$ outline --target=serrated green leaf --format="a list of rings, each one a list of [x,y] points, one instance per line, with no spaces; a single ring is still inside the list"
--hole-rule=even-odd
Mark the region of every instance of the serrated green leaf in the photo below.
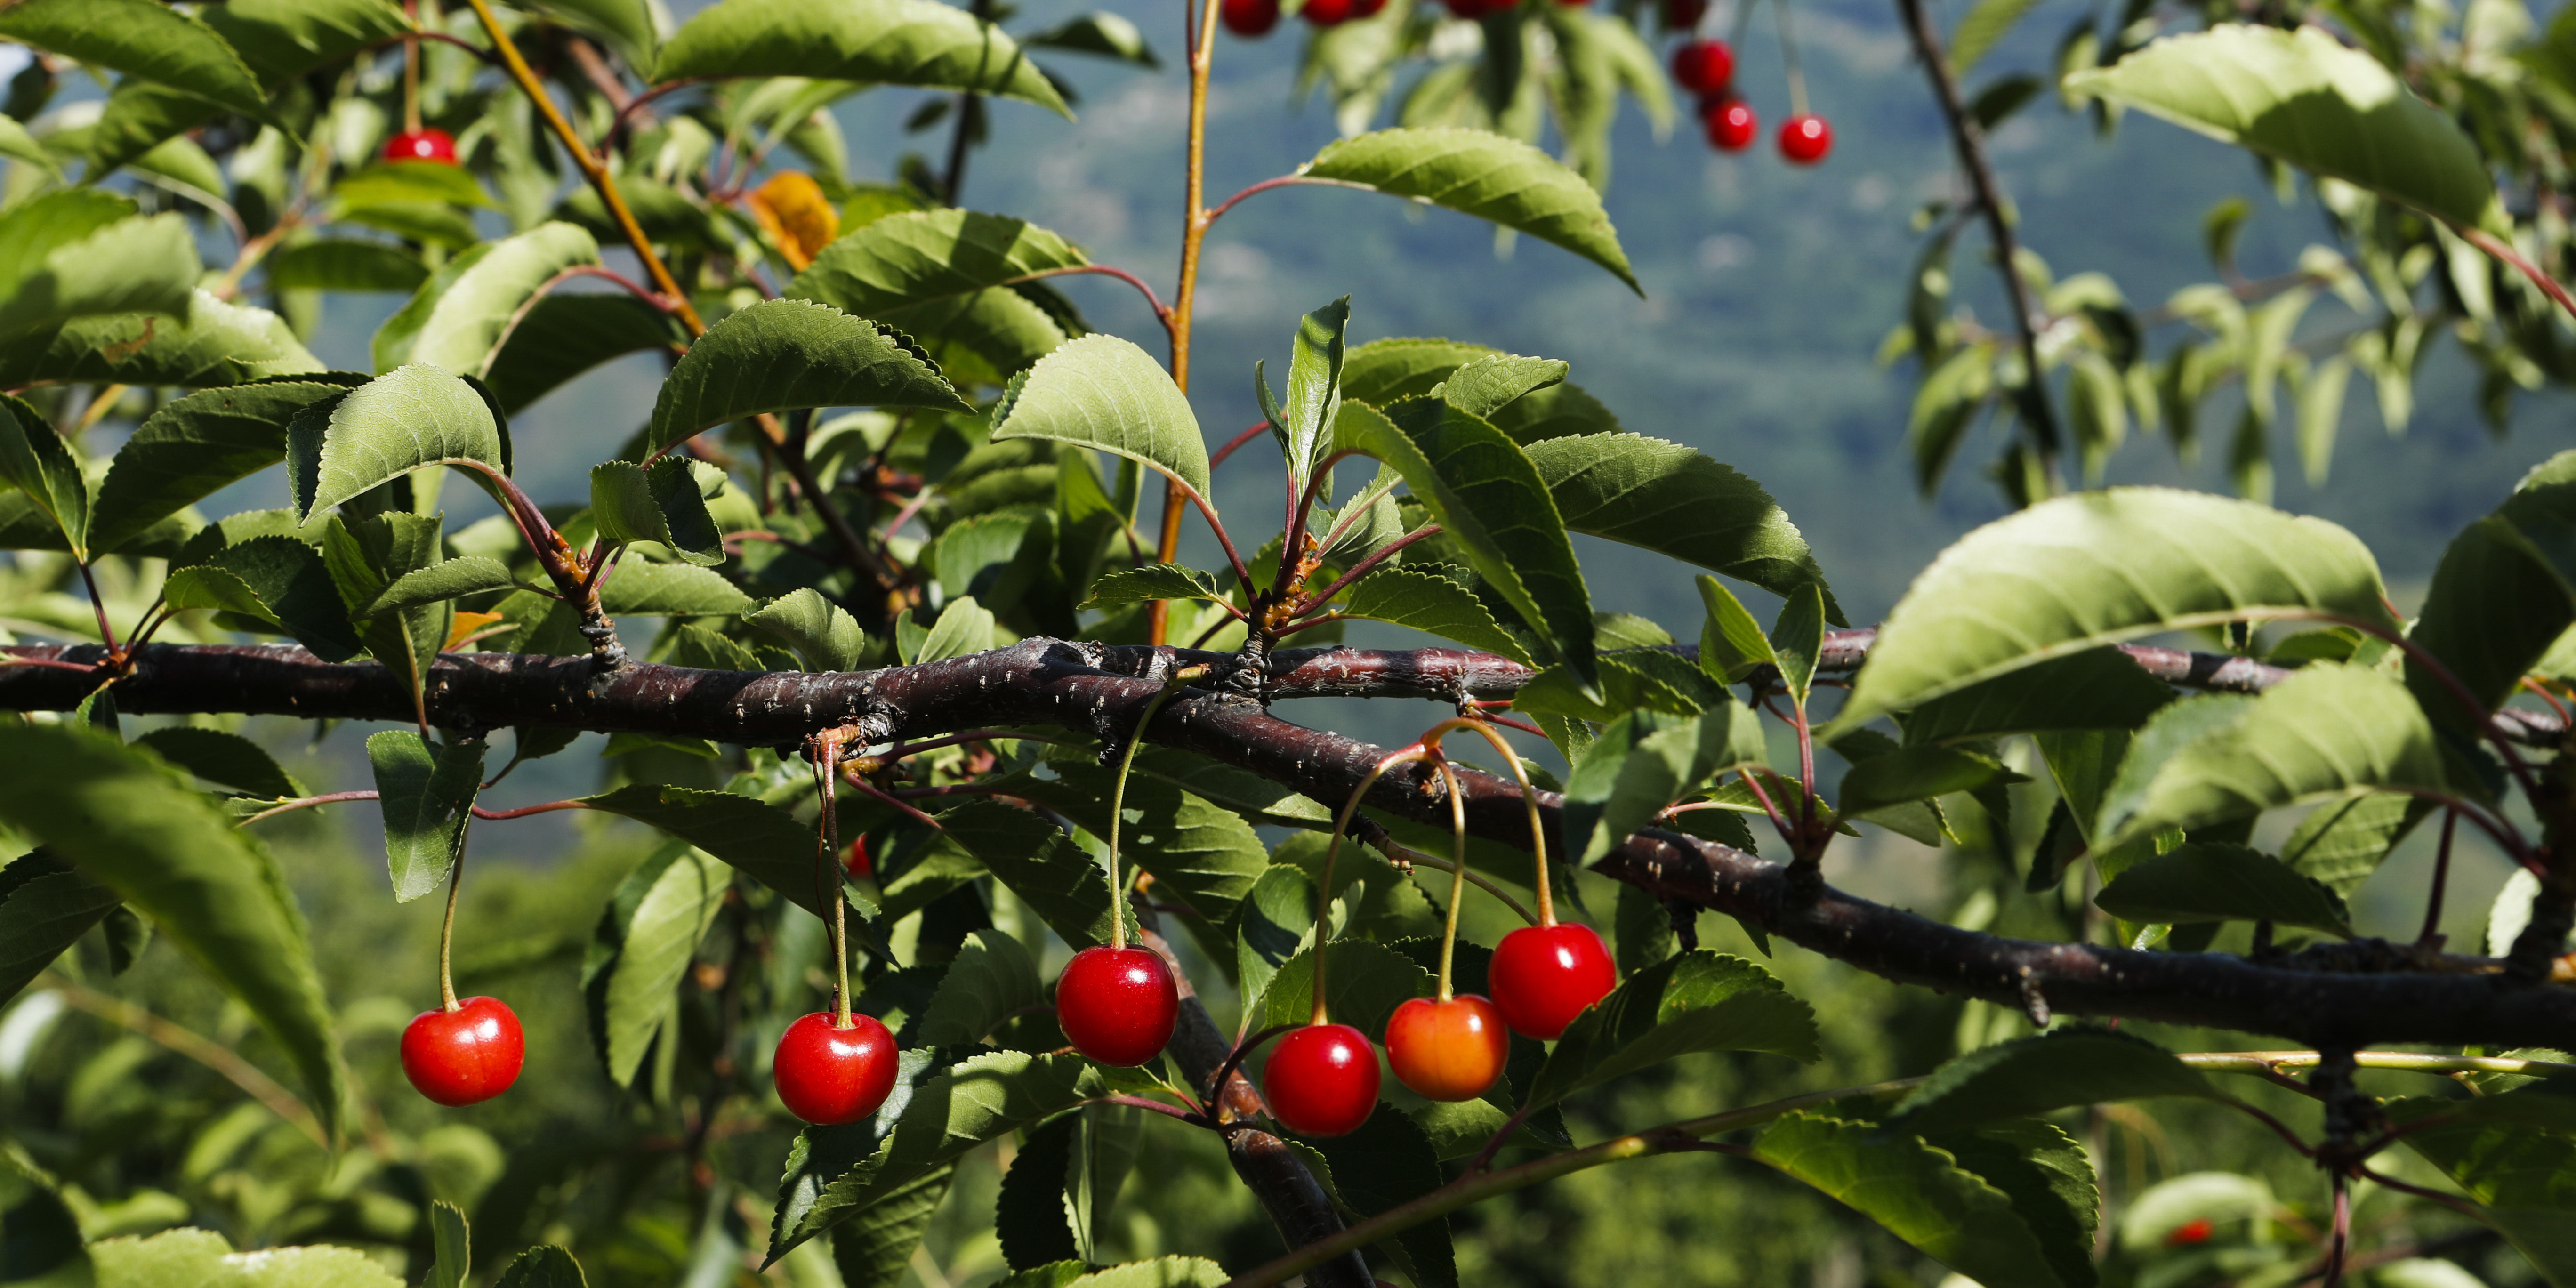
[[[465,1288],[471,1265],[469,1227],[463,1212],[456,1206],[442,1200],[431,1203],[429,1217],[432,1239],[432,1262],[423,1288]]]
[[[1741,681],[1757,668],[1776,663],[1768,636],[1734,594],[1713,578],[1703,574],[1695,580],[1708,615],[1700,639],[1698,659],[1703,670],[1715,681],[1730,685]]]
[[[796,300],[764,301],[726,317],[695,342],[666,379],[657,398],[647,438],[658,451],[710,426],[766,412],[825,406],[892,406],[971,411],[939,372],[901,337],[874,323],[825,305]]]
[[[1904,740],[1908,747],[1991,738],[2014,734],[2087,729],[2134,729],[2175,698],[2173,691],[2115,648],[2102,647],[2043,662],[1972,685],[1920,705],[1904,719]]]
[[[1754,1143],[1755,1157],[1857,1210],[1920,1251],[1991,1288],[2089,1288],[2062,1279],[2048,1250],[2016,1210],[2011,1196],[1958,1166],[1955,1156],[1913,1137],[1887,1134],[1872,1124],[1801,1112],[1781,1120]]]
[[[1112,900],[1104,869],[1060,830],[1033,812],[987,801],[975,801],[940,816],[948,838],[969,852],[1075,950],[1109,942]],[[1133,912],[1120,908],[1133,927]]]
[[[1127,604],[1173,599],[1221,601],[1226,597],[1210,575],[1175,564],[1159,563],[1108,572],[1093,581],[1089,598],[1078,607],[1086,611],[1103,610]]]
[[[2225,498],[2158,488],[2117,488],[2051,500],[1976,530],[1937,557],[1889,614],[1827,739],[1882,714],[1914,706],[2012,670],[2107,643],[2200,625],[2332,614],[2392,626],[2375,563],[2360,542],[2339,526]]]
[[[2410,637],[2488,709],[2501,705],[2576,619],[2576,453],[2561,453],[2535,468],[2494,513],[2466,527],[2445,549]],[[2474,732],[2474,720],[2455,694],[2410,657],[2407,684],[2438,725],[2463,733]]]
[[[2118,918],[2135,923],[2180,923],[2234,920],[2264,920],[2322,930],[2349,938],[2352,932],[2344,902],[2323,884],[2302,875],[2269,854],[2243,846],[2195,842],[2143,860],[2125,869],[2096,896],[2095,903]]]
[[[1787,692],[1803,709],[1822,655],[1825,618],[1822,587],[1812,582],[1789,595],[1766,640]]]
[[[287,470],[299,518],[305,519],[427,465],[473,465],[502,475],[508,472],[507,440],[489,405],[475,389],[454,374],[433,366],[417,363],[378,377],[338,398],[310,404],[288,421]]]
[[[647,0],[530,0],[529,7],[587,34],[603,38],[639,77],[652,78],[660,34],[657,23],[658,7]],[[668,22],[666,14],[659,21]]]
[[[726,0],[693,16],[664,44],[652,72],[663,83],[688,78],[788,76],[945,89],[1020,98],[1071,117],[1060,95],[1040,70],[998,28],[934,0],[862,0],[820,8],[790,0]]]
[[[1938,1134],[2079,1105],[2161,1097],[2184,1097],[2218,1101],[2227,1099],[2198,1071],[2149,1041],[2102,1028],[2078,1027],[1980,1048],[1948,1060],[1900,1103],[1885,1125],[1888,1132]]]
[[[91,1246],[98,1284],[112,1288],[304,1288],[323,1284],[334,1288],[402,1288],[403,1283],[358,1248],[326,1245],[263,1248],[251,1255],[235,1254],[222,1235],[200,1228],[181,1228],[140,1239],[128,1237],[103,1240]]]
[[[584,955],[581,983],[593,1042],[612,1083],[633,1089],[646,1054],[656,1040],[678,1041],[675,992],[731,887],[731,875],[717,860],[683,842],[670,841],[655,849],[622,881],[603,910]]]
[[[1446,128],[1397,128],[1347,138],[1326,146],[1299,174],[1428,202],[1501,225],[1562,247],[1605,268],[1643,296],[1596,190],[1581,176],[1529,144],[1481,130]]]
[[[38,383],[83,382],[194,388],[230,385],[294,375],[320,376],[325,367],[297,340],[283,319],[263,309],[225,302],[202,290],[190,295],[182,321],[149,312],[75,318],[0,342],[0,381],[10,387]]]
[[[624,461],[608,461],[591,470],[591,515],[602,537],[616,543],[650,542],[659,544],[692,565],[711,566],[726,560],[718,523],[709,512],[694,462],[678,457],[666,457],[647,467]]]
[[[357,616],[370,617],[438,603],[479,592],[516,588],[517,582],[507,566],[494,559],[478,556],[466,556],[447,560],[404,574],[393,581],[373,600],[359,608]]]
[[[425,201],[473,207],[489,207],[495,205],[473,176],[460,166],[425,160],[379,161],[347,173],[332,186],[333,197],[352,204],[369,205],[392,201]]]
[[[1844,777],[1836,793],[1836,808],[1847,816],[1861,816],[1889,806],[2028,781],[1989,756],[1956,748],[1920,746],[1899,749],[1855,763]]]
[[[290,536],[267,535],[221,548],[200,563],[174,570],[164,584],[164,601],[173,609],[204,608],[233,612],[272,623],[324,661],[341,662],[361,651],[362,644],[322,555],[309,544]]]
[[[916,1037],[920,1043],[936,1047],[961,1046],[981,1043],[1011,1015],[1047,1004],[1046,990],[1038,975],[1037,964],[1019,940],[1001,930],[991,928],[971,932],[951,963],[927,1009],[921,1015]]]
[[[578,1262],[568,1250],[555,1244],[528,1248],[509,1263],[494,1288],[585,1288],[586,1281]]]
[[[2209,728],[2161,759],[2142,748],[2131,751],[2152,773],[2141,792],[2106,797],[2094,835],[2096,849],[2110,849],[2167,828],[2194,828],[2281,807],[2381,790],[2444,787],[2441,761],[2430,722],[2399,680],[2370,669],[2319,663],[2303,669],[2239,709],[2233,718]],[[2168,719],[2190,702],[2171,709],[2149,728]],[[2134,781],[2125,763],[2121,781]]]
[[[1764,763],[1764,741],[1758,713],[1731,700],[1701,716],[1675,717],[1650,711],[1633,711],[1610,723],[1576,763],[1565,785],[1562,828],[1574,863],[1585,866],[1618,846],[1637,830],[1653,822],[1663,809],[1696,793],[1714,776],[1738,765]]]
[[[891,311],[978,292],[1041,273],[1090,263],[1080,250],[1053,233],[1015,218],[957,209],[895,213],[862,225],[831,243],[783,291],[785,298],[817,301],[862,317],[883,318]]]
[[[1339,384],[1345,353],[1350,299],[1347,295],[1304,316],[1293,339],[1284,406],[1272,408],[1267,387],[1256,363],[1256,386],[1285,460],[1291,494],[1302,498],[1307,492],[1315,470],[1332,448],[1332,432],[1341,399]]]
[[[911,336],[937,359],[947,378],[960,385],[1002,386],[1066,343],[1068,334],[1056,316],[1041,308],[1017,287],[997,287],[887,311],[880,321]]]
[[[1357,1028],[1375,1041],[1382,1040],[1386,1023],[1403,1001],[1432,995],[1435,984],[1430,972],[1385,945],[1363,940],[1339,939],[1329,943],[1326,974],[1327,1009],[1333,1021]],[[1251,1028],[1308,1022],[1314,1011],[1314,950],[1310,945],[1281,965],[1257,1002],[1248,1008]]]
[[[1495,354],[1471,359],[1445,377],[1430,394],[1453,407],[1492,422],[1500,412],[1529,394],[1561,384],[1569,368],[1564,361],[1502,354]]]
[[[0,759],[14,768],[0,779],[0,819],[38,839],[89,878],[113,889],[242,1003],[286,1055],[325,1131],[335,1131],[345,1090],[345,1075],[303,920],[271,855],[218,809],[153,759],[81,729],[61,725],[0,729]]]
[[[0,401],[0,480],[19,489],[59,528],[74,555],[86,563],[92,504],[89,487],[78,462],[60,434],[23,400],[8,396]]]
[[[474,262],[452,276],[444,272],[423,283],[413,302],[376,334],[372,358],[379,373],[423,362],[457,373],[484,376],[512,319],[565,269],[599,263],[598,248],[590,233],[569,223],[551,222],[515,236],[484,244]]]
[[[538,299],[509,332],[489,362],[487,380],[507,415],[515,415],[564,383],[615,358],[638,352],[677,352],[687,340],[673,318],[651,304],[625,294],[556,294]]]
[[[1810,584],[1824,591],[1827,621],[1847,625],[1803,536],[1769,494],[1746,476],[1687,447],[1640,435],[1586,433],[1531,442],[1527,452],[1569,529],[1655,551],[1787,596]]]
[[[1639,972],[1575,1019],[1557,1041],[1524,1101],[1529,1107],[1552,1104],[1589,1087],[1682,1054],[1713,1050],[1765,1051],[1809,1062],[1819,1058],[1813,1013],[1806,1004],[1788,993],[1770,973],[1747,960],[1697,949]]]
[[[414,255],[401,248],[381,242],[328,238],[309,241],[279,249],[264,262],[267,279],[271,289],[371,292],[394,292],[409,296],[430,276],[430,270]]]
[[[2496,191],[2475,146],[2444,111],[2418,98],[2371,55],[2345,46],[2321,29],[2289,31],[2260,25],[2230,23],[2156,41],[2110,67],[2079,72],[2066,78],[2067,89],[2135,109],[2322,175],[2343,180],[2459,225],[2478,225],[2491,217]]]
[[[744,625],[794,651],[810,672],[833,672],[854,670],[865,645],[865,635],[854,618],[810,586],[778,599],[743,617]]]
[[[940,1167],[878,1200],[851,1219],[834,1226],[829,1233],[833,1261],[840,1272],[843,1288],[896,1288],[910,1278],[912,1261],[932,1218],[947,1195],[954,1177],[954,1167]]]
[[[682,563],[661,564],[641,561],[623,561],[601,589],[602,609],[613,615],[723,616],[749,613],[757,602],[714,570]]]
[[[2100,1280],[2093,1256],[2102,1205],[2092,1159],[2070,1134],[2051,1124],[2029,1118],[1990,1123],[1972,1132],[1940,1134],[1929,1142],[1951,1153],[1958,1167],[2008,1196],[2014,1212],[2034,1236],[2061,1284],[2089,1288]]]
[[[220,36],[194,18],[148,0],[25,0],[0,13],[0,36],[164,85],[255,118],[270,119],[267,99],[243,58]]]
[[[1034,438],[1096,449],[1138,461],[1172,477],[1203,497],[1208,493],[1208,463],[1203,434],[1187,400],[1159,363],[1133,343],[1114,336],[1099,333],[1066,342],[1013,381],[990,413],[992,439]]]
[[[167,404],[145,419],[111,462],[96,501],[93,535],[100,550],[113,550],[178,511],[226,485],[284,459],[287,421],[309,404],[346,392],[347,385],[325,381],[289,380],[202,391]]]
[[[81,875],[70,865],[39,849],[0,867],[0,1005],[10,1001],[77,940],[123,904],[115,892]],[[20,1218],[12,1212],[13,1227]]]
[[[2482,1215],[2555,1286],[2576,1282],[2576,1199],[2565,1179],[2576,1170],[2576,1138],[2517,1126],[2465,1122],[2416,1128],[2401,1137],[2406,1146],[2449,1177],[2482,1211]],[[2434,1098],[2406,1098],[2385,1103],[2390,1120],[2402,1126],[2456,1109],[2459,1102]]]
[[[304,796],[303,787],[259,744],[238,734],[191,726],[166,726],[137,736],[129,745],[151,750],[166,761],[205,780],[260,797],[278,799]]]
[[[390,877],[397,902],[406,902],[441,889],[463,848],[470,809],[479,791],[486,743],[476,738],[430,746],[417,731],[389,730],[371,735],[366,744],[382,815]]]
[[[1079,1277],[1084,1269],[1067,1216],[1064,1199],[1073,1138],[1079,1117],[1067,1113],[1026,1134],[1002,1180],[997,1198],[995,1232],[1007,1265],[1019,1270],[1036,1270],[1059,1262],[1070,1265],[1064,1281]]]
[[[2377,794],[2325,804],[2304,817],[2281,846],[2281,859],[2298,873],[2322,883],[2339,897],[2349,899],[2412,828],[2431,812],[2432,805],[2415,797],[2390,794]]]
[[[1211,925],[1230,923],[1238,904],[1269,865],[1269,857],[1257,834],[1239,815],[1160,778],[1131,776],[1125,790],[1120,858],[1153,874],[1159,890],[1168,889]],[[1030,782],[1025,789],[1095,835],[1105,837],[1115,772],[1095,765],[1059,762],[1054,782]]]
[[[1386,622],[1415,629],[1476,649],[1497,654],[1528,665],[1535,661],[1523,643],[1504,629],[1470,589],[1450,577],[1429,569],[1382,565],[1353,585],[1340,612],[1345,616]]]
[[[815,829],[782,810],[749,796],[657,784],[634,784],[580,799],[583,807],[628,817],[676,836],[765,884],[796,905],[819,916],[828,916],[828,906],[818,906],[818,844]],[[845,836],[860,834],[868,826],[863,804],[843,797],[839,803],[839,828]],[[842,887],[854,910],[863,916],[874,915],[874,906],[845,883]]]
[[[1265,868],[1241,902],[1235,930],[1237,983],[1242,997],[1258,997],[1265,992],[1281,968],[1294,957],[1316,924],[1315,881],[1296,865],[1283,863]]]

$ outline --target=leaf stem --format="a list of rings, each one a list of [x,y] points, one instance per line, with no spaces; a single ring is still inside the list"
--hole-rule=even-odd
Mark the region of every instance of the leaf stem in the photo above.
[[[1322,590],[1308,597],[1307,606],[1298,616],[1313,612],[1327,605],[1333,597],[1406,547],[1441,533],[1443,529],[1439,524],[1427,524],[1384,545],[1366,555],[1341,577]]]
[[[1207,102],[1219,0],[1200,0],[1185,4],[1189,80],[1183,241],[1176,293],[1167,324],[1173,381],[1183,394],[1189,389],[1192,328],[1201,247],[1211,219],[1203,208]],[[1190,491],[1176,479],[1167,480],[1157,557],[1163,563],[1177,559],[1183,496]],[[1169,624],[1169,601],[1155,601],[1149,609],[1149,644],[1165,643]],[[1237,557],[1234,561],[1250,592],[1250,580]],[[1189,495],[1206,512],[1205,501]]]
[[[1003,285],[1069,275],[1098,275],[1111,277],[1129,284],[1143,295],[1159,323],[1170,333],[1174,325],[1172,309],[1164,304],[1150,285],[1131,272],[1107,265],[1086,264],[1046,270],[1010,280]]]
[[[2492,257],[2519,271],[2548,297],[2572,317],[2576,317],[2576,298],[2572,298],[2567,290],[2506,242],[2481,229],[2452,223],[2453,230],[2465,240]]]
[[[2450,868],[2458,810],[2445,811],[2434,870],[2431,878],[2425,918],[2417,943],[2427,947],[2437,946],[2442,938],[2439,931]]]
[[[1214,470],[1239,449],[1270,428],[1266,420],[1252,426],[1236,435],[1210,457],[1210,471]]]

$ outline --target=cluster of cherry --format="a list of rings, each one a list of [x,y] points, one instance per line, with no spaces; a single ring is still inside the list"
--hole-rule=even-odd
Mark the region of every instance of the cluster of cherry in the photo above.
[[[1680,88],[1698,97],[1698,114],[1711,145],[1732,154],[1750,147],[1760,128],[1756,112],[1734,89],[1735,56],[1727,41],[1689,36],[1674,52],[1670,72]],[[1782,156],[1795,165],[1813,165],[1823,160],[1832,146],[1832,130],[1823,117],[1799,110],[1784,120],[1776,138]],[[1667,28],[1689,34],[1704,13],[1704,0],[1669,0],[1664,9]]]
[[[1220,20],[1231,33],[1247,38],[1257,38],[1270,32],[1282,14],[1279,0],[1220,0]],[[1299,15],[1316,27],[1332,27],[1347,21],[1372,17],[1383,10],[1385,0],[1305,0]],[[1444,0],[1445,7],[1457,18],[1472,21],[1517,7],[1522,0]],[[1588,5],[1592,0],[1556,0],[1572,8]]]

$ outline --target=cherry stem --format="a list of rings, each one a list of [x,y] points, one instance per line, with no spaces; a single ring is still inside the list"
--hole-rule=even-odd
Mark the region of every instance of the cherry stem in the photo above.
[[[451,865],[450,886],[446,903],[439,944],[439,984],[442,1008],[446,1013],[455,1013],[461,1009],[453,987],[450,967],[452,939],[464,860],[463,844],[461,836],[458,850]]]
[[[1459,717],[1441,722],[1423,736],[1422,746],[1436,753],[1440,742],[1449,732],[1462,729],[1475,732],[1493,745],[1519,787],[1530,825],[1535,866],[1538,925],[1544,928],[1556,925],[1552,902],[1545,831],[1535,792],[1517,752],[1482,719]]]
[[[1798,116],[1810,115],[1806,85],[1791,27],[1788,0],[1774,0],[1775,21],[1781,46],[1785,73],[1792,102],[1792,114]]]
[[[1316,899],[1316,934],[1311,1025],[1321,1025],[1329,1022],[1325,988],[1327,947],[1332,927],[1329,920],[1335,862],[1351,820],[1366,793],[1386,771],[1400,764],[1428,758],[1431,754],[1424,744],[1418,743],[1382,758],[1354,789],[1336,820],[1322,866]]]
[[[1530,926],[1538,924],[1535,915],[1491,881],[1468,868],[1410,848],[1395,841],[1381,830],[1375,839],[1364,838],[1392,862],[1424,866],[1436,870],[1456,873],[1501,902]]]
[[[1266,1042],[1297,1027],[1294,1023],[1266,1027],[1239,1041],[1214,1073],[1204,1090],[1207,1104],[1222,1106],[1224,1090],[1228,1080],[1246,1058]]]
[[[1435,755],[1430,761],[1440,775],[1450,797],[1454,839],[1452,887],[1446,912],[1437,983],[1437,1002],[1444,1005],[1452,1000],[1454,949],[1464,888],[1467,863],[1466,845],[1467,839],[1463,794],[1458,778],[1446,759]]]
[[[2454,810],[2445,812],[2422,931],[2419,935],[2419,943],[2428,946],[2437,942],[2450,868],[2455,830],[2459,814]]]
[[[1123,797],[1135,757],[1150,724],[1167,701],[1190,683],[1207,675],[1208,668],[1203,664],[1175,671],[1147,704],[1121,756],[1112,791],[1112,810],[1106,835],[1108,879],[1113,904],[1110,948],[1121,952],[1127,947],[1128,895],[1120,881],[1119,856],[1119,836],[1123,815]]]
[[[838,853],[835,786],[838,778],[838,755],[842,742],[842,731],[836,730],[814,736],[810,744],[811,761],[819,795],[818,848],[816,858],[817,897],[828,893],[831,905],[830,944],[835,970],[835,1003],[833,1028],[843,1030],[853,1027],[846,946],[846,903],[836,882],[827,881],[826,874]]]

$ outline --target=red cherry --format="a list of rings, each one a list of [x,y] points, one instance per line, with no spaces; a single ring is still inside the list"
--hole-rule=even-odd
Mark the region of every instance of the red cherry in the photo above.
[[[1362,1032],[1346,1024],[1310,1024],[1285,1035],[1274,1049],[1262,1074],[1261,1091],[1275,1119],[1303,1135],[1322,1137],[1345,1135],[1366,1122],[1376,1106],[1381,1077],[1374,1047]]]
[[[383,149],[382,158],[388,161],[419,160],[455,165],[457,159],[454,140],[447,132],[433,127],[397,134]]]
[[[1794,164],[1813,165],[1824,159],[1832,146],[1831,128],[1823,118],[1812,115],[1791,116],[1784,122],[1778,136],[1778,145],[1784,157]]]
[[[521,1024],[509,1007],[494,998],[479,996],[463,999],[453,1011],[435,1010],[422,1013],[407,1025],[400,1043],[400,1061],[407,1078],[422,1095],[443,1106],[462,1107],[500,1096],[513,1085],[524,1063],[525,1043]]]
[[[1740,99],[1729,96],[1707,100],[1702,106],[1702,118],[1706,135],[1713,146],[1724,152],[1740,152],[1749,146],[1758,133],[1758,119],[1752,108]]]
[[[835,1028],[832,1014],[817,1011],[793,1022],[781,1037],[773,1058],[773,1079],[779,1097],[796,1117],[816,1125],[844,1124],[872,1115],[890,1095],[897,1072],[898,1055],[895,1040],[880,1021],[867,1015],[853,1014],[849,1028]]]
[[[1585,924],[1563,923],[1551,926],[1527,927],[1509,933],[1496,948],[1488,971],[1493,1000],[1510,1030],[1540,1040],[1555,1040],[1580,1012],[1613,990],[1618,981],[1617,970],[1599,935]]]
[[[1707,0],[1664,0],[1662,8],[1662,20],[1664,28],[1669,31],[1688,31],[1696,28],[1705,15],[1707,8]]]
[[[1682,45],[1675,51],[1670,70],[1677,84],[1694,94],[1707,95],[1720,93],[1730,84],[1734,67],[1734,57],[1728,45],[1721,40],[1693,40]]]
[[[1174,1030],[1178,1011],[1177,985],[1164,959],[1151,949],[1095,946],[1076,954],[1060,976],[1056,993],[1057,1020],[1073,1047],[1087,1057],[1106,1064],[1131,1067],[1146,1064],[1165,1048]]]
[[[2200,1218],[2188,1222],[2172,1230],[2166,1237],[2165,1242],[2170,1246],[2188,1246],[2206,1243],[2212,1236],[2215,1227],[2210,1219]]]
[[[1402,1003],[1390,1019],[1385,1036],[1388,1061],[1403,1085],[1434,1101],[1463,1101],[1479,1097],[1500,1077],[1508,1057],[1508,1038],[1500,1011],[1486,997],[1463,993],[1444,1003],[1419,997]]]
[[[845,868],[852,877],[865,879],[871,877],[873,872],[872,860],[862,837],[852,839],[844,861]]]
[[[1246,38],[1255,38],[1267,34],[1276,24],[1280,16],[1279,0],[1222,0],[1220,11],[1221,21],[1230,32]]]
[[[1299,12],[1309,24],[1319,27],[1330,27],[1338,25],[1352,16],[1354,0],[1307,0]]]

